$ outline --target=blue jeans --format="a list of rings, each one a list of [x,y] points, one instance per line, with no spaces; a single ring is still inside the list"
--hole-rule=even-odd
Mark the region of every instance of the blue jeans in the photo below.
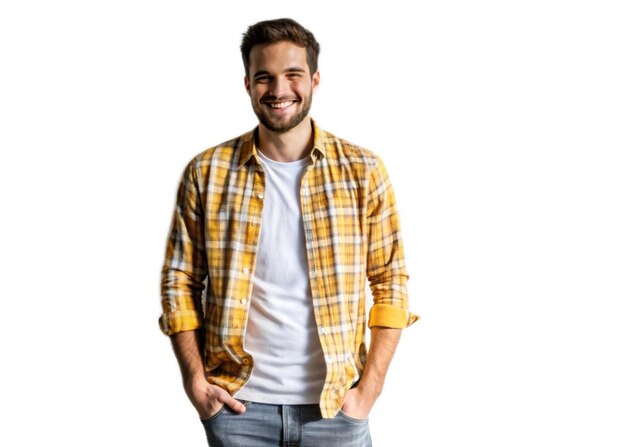
[[[215,415],[202,421],[210,447],[371,447],[371,442],[368,421],[355,419],[340,412],[333,419],[323,419],[318,405],[272,405],[245,401],[246,411],[242,414],[236,413],[226,406]]]

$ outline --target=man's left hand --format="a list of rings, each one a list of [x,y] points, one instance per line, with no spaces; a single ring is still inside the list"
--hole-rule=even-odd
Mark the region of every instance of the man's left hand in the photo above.
[[[350,417],[363,420],[367,419],[375,400],[372,396],[362,390],[358,386],[347,391],[344,397],[342,408],[343,413]]]

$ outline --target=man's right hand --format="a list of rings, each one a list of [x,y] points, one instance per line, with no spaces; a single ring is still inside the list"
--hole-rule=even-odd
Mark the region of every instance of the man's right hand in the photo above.
[[[236,412],[242,414],[245,410],[245,406],[235,399],[231,397],[229,393],[220,387],[209,383],[204,374],[204,369],[198,341],[198,331],[182,331],[171,335],[172,345],[181,370],[185,392],[198,413],[201,419],[209,418],[219,412],[225,404]]]
[[[199,377],[185,381],[184,385],[185,391],[189,399],[195,408],[199,415],[200,419],[207,419],[218,413],[222,408],[225,405],[238,413],[244,413],[245,407],[242,403],[230,396],[230,394],[221,387],[211,384],[203,377]]]

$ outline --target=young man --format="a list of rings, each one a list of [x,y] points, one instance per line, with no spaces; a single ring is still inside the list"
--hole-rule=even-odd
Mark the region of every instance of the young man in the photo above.
[[[288,18],[257,23],[248,29],[241,43],[245,72],[245,86],[260,124],[256,129],[196,155],[186,167],[178,191],[162,275],[162,331],[170,336],[182,373],[184,389],[202,420],[210,446],[273,446],[280,445],[361,447],[371,445],[367,417],[378,395],[402,329],[419,318],[408,311],[407,279],[395,200],[385,168],[377,155],[320,129],[309,116],[312,97],[321,79],[317,67],[319,46],[312,33]],[[366,317],[365,280],[369,282],[374,302]],[[365,341],[366,324],[371,328],[371,342],[367,353]]]

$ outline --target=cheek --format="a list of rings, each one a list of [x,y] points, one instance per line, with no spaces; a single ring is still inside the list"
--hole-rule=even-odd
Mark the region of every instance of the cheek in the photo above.
[[[295,86],[293,86],[293,91],[302,97],[305,97],[309,95],[311,91],[311,85],[307,84],[299,84]]]
[[[267,92],[267,87],[266,87],[262,85],[253,85],[250,90],[251,90],[253,95],[259,97],[263,96],[268,93]]]
[[[261,99],[264,95],[264,91],[261,89],[256,89],[253,87],[250,91],[251,96],[252,98],[257,100]]]

